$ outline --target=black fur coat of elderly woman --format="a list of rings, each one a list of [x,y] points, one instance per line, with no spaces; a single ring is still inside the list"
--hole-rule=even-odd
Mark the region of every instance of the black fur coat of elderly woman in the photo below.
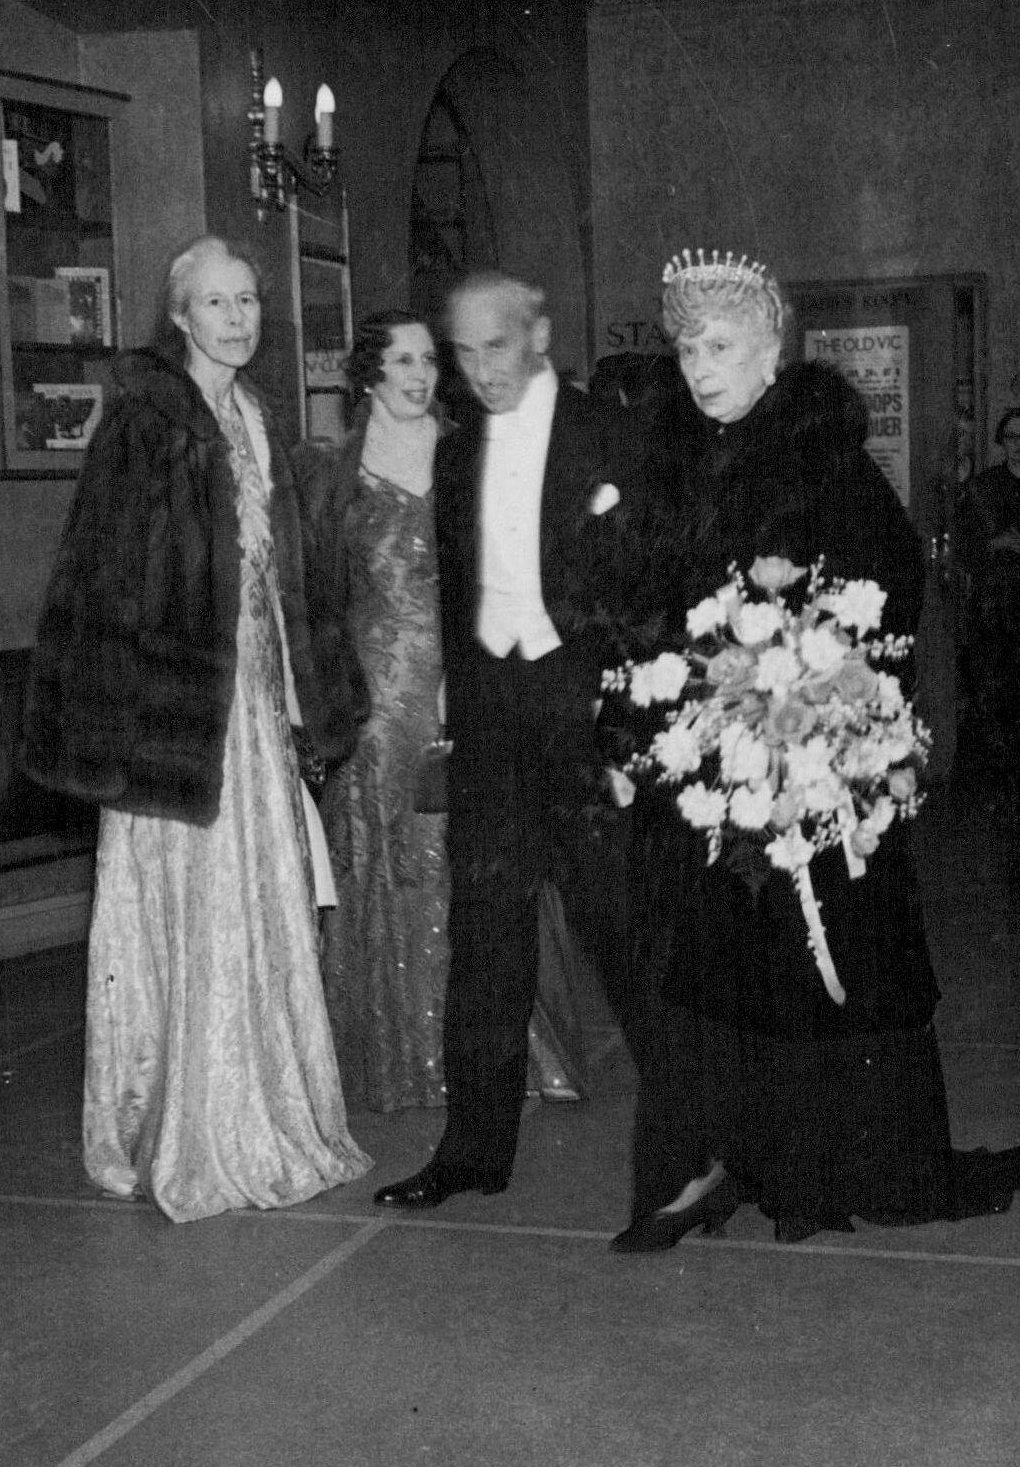
[[[907,1224],[1008,1207],[1018,1178],[1016,1153],[991,1165],[953,1154],[941,1065],[932,1022],[938,998],[905,823],[889,828],[860,879],[849,880],[842,849],[822,851],[810,864],[835,967],[848,994],[844,1006],[832,1001],[816,971],[794,882],[738,843],[709,866],[704,835],[684,824],[661,793],[639,818],[632,876],[635,963],[656,964],[673,1013],[678,1101],[686,1116],[685,1146],[662,1190],[675,1200],[640,1218],[613,1243],[618,1252],[672,1247],[693,1226],[719,1224],[747,1199],[774,1220],[777,1238],[791,1243],[825,1230],[851,1230],[853,1216],[875,1223]],[[683,637],[686,610],[720,589],[734,563],[746,573],[757,556],[780,556],[806,568],[823,556],[827,576],[874,580],[887,592],[881,632],[912,634],[922,606],[923,568],[920,542],[896,493],[864,449],[868,417],[863,399],[841,375],[821,362],[778,366],[783,308],[777,285],[758,267],[694,262],[667,267],[664,315],[699,419],[672,442],[648,525],[649,571],[643,613],[666,645]],[[796,587],[786,597],[796,610]]]
[[[323,755],[342,755],[354,735],[344,628],[308,616],[303,580],[299,503],[268,407],[239,373],[258,345],[261,305],[254,263],[222,240],[207,236],[178,254],[167,278],[167,315],[184,361],[153,351],[128,352],[115,364],[119,387],[89,447],[42,615],[27,702],[22,758],[27,773],[45,785],[101,805],[88,965],[83,1152],[89,1178],[110,1197],[149,1199],[173,1221],[189,1221],[241,1206],[287,1206],[362,1174],[371,1163],[351,1137],[322,991],[307,802],[300,781],[291,725],[302,721]]]

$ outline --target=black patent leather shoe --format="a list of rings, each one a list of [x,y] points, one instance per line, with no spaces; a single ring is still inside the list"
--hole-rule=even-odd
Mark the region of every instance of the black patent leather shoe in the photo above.
[[[700,1226],[707,1236],[718,1235],[740,1205],[741,1195],[738,1187],[728,1175],[695,1202],[682,1209],[671,1211],[659,1211],[637,1219],[624,1231],[613,1238],[609,1246],[611,1251],[619,1253],[637,1253],[665,1251],[675,1246],[683,1236]]]
[[[504,1174],[477,1168],[441,1166],[431,1163],[414,1175],[381,1188],[374,1195],[374,1203],[381,1207],[408,1210],[424,1210],[438,1206],[450,1196],[462,1192],[477,1191],[485,1195],[494,1195],[505,1190],[510,1179]]]

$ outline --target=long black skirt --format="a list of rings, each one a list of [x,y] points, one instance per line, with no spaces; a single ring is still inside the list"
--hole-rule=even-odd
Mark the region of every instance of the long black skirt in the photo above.
[[[1007,1210],[1018,1179],[1018,1153],[959,1152],[952,1149],[943,1075],[933,1027],[790,1040],[688,1014],[687,1035],[700,1047],[700,1085],[706,1146],[766,1215],[780,1223],[801,1219],[828,1226],[855,1217],[881,1225],[909,1225]]]

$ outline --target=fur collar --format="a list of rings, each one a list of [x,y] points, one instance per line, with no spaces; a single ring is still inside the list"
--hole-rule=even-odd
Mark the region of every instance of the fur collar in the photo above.
[[[198,386],[184,369],[166,357],[148,348],[139,348],[120,353],[114,363],[114,378],[124,398],[144,404],[165,418],[203,439],[215,439],[219,434],[219,427]],[[238,381],[265,413],[266,405],[262,395],[248,377],[241,375]]]
[[[757,440],[779,436],[806,457],[852,451],[862,448],[868,432],[868,412],[864,398],[836,369],[821,361],[788,365],[748,414],[738,422],[724,427],[720,436],[725,440],[731,438]]]

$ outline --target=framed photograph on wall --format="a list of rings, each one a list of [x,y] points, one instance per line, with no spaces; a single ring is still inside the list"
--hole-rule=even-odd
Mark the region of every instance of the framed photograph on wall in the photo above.
[[[55,277],[68,283],[69,299],[70,338],[71,344],[113,346],[110,288],[110,274],[106,268],[95,266],[69,266],[55,268]]]
[[[101,416],[103,401],[102,387],[96,383],[37,383],[32,386],[36,434],[42,441],[42,446],[49,450],[82,451],[88,444]]]

